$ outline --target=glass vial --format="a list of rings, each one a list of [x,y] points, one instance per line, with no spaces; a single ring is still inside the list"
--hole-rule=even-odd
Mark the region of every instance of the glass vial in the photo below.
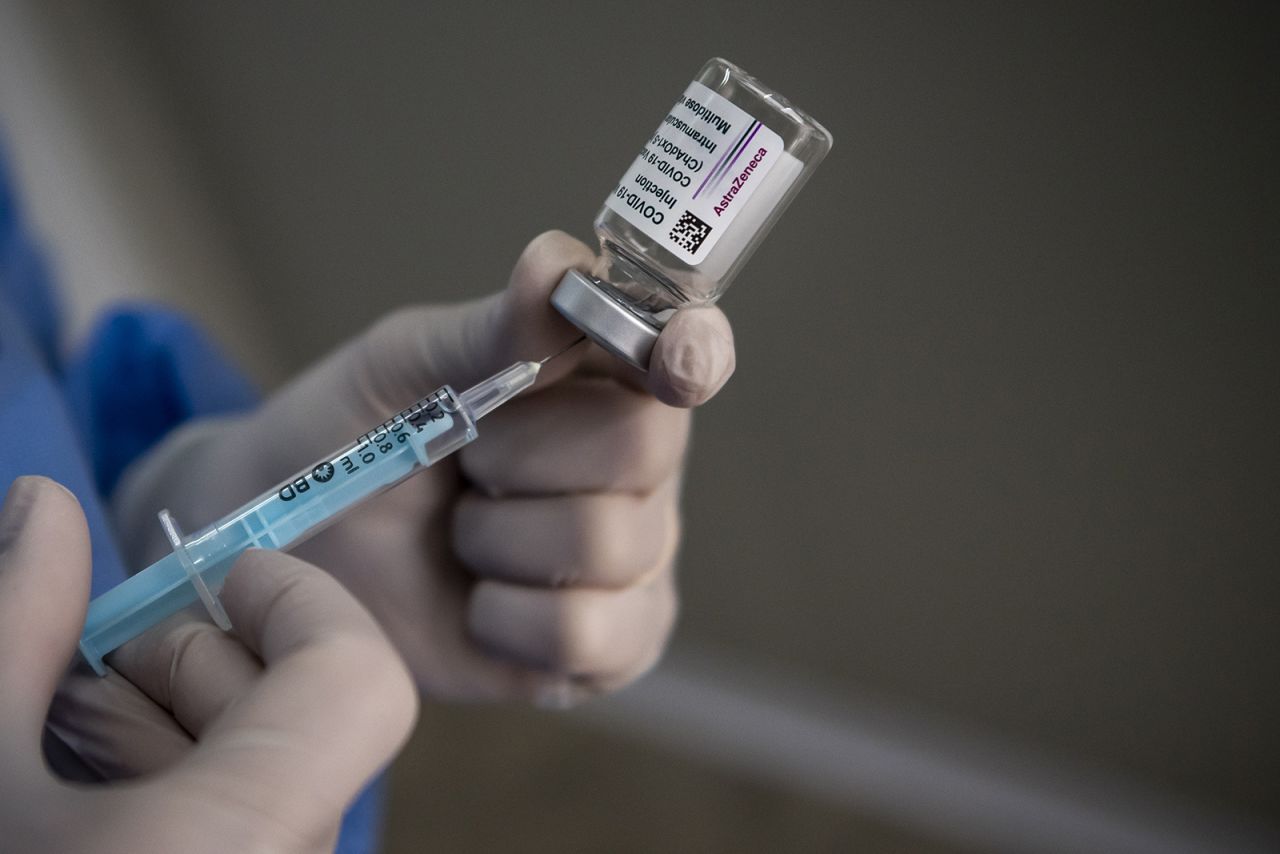
[[[832,146],[832,136],[819,123],[733,64],[717,57],[705,64],[645,144],[597,216],[594,225],[603,253],[593,276],[570,270],[551,297],[556,308],[603,347],[645,370],[651,349],[664,322],[679,308],[713,303],[722,295],[762,239]]]

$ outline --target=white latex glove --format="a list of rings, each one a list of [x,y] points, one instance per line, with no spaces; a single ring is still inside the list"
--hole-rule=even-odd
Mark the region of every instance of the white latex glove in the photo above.
[[[734,363],[733,337],[723,313],[712,307],[679,311],[660,334],[647,375],[585,343],[545,366],[536,388],[483,419],[477,442],[361,508],[295,551],[330,572],[367,605],[402,653],[423,690],[430,696],[469,699],[529,698],[558,705],[635,679],[656,661],[670,633],[676,611],[673,569],[679,536],[678,496],[690,421],[687,409],[710,398],[730,376]],[[591,270],[598,262],[590,248],[562,233],[552,231],[534,240],[519,258],[506,291],[468,304],[400,310],[310,369],[247,417],[188,426],[127,475],[116,500],[117,524],[139,567],[168,551],[154,514],[168,506],[188,530],[204,525],[369,429],[406,405],[447,382],[459,391],[519,359],[536,360],[556,352],[581,334],[549,305],[549,295],[568,268]]]
[[[243,558],[230,574],[221,597],[237,628],[234,636],[211,627],[168,632],[164,626],[119,651],[118,665],[145,678],[135,686],[115,672],[103,680],[89,674],[64,681],[60,706],[71,717],[51,720],[48,727],[91,766],[99,757],[114,763],[112,777],[165,768],[163,772],[125,784],[76,786],[53,776],[42,758],[41,737],[51,696],[75,650],[86,610],[90,570],[89,530],[74,496],[50,480],[28,476],[13,483],[0,517],[0,845],[7,852],[269,851],[302,853],[332,849],[343,811],[365,783],[399,748],[413,723],[417,697],[408,673],[370,616],[327,575],[287,555],[259,551]],[[67,757],[50,750],[55,765]]]

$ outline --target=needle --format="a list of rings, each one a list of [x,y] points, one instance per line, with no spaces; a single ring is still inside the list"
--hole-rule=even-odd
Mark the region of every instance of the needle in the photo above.
[[[540,360],[538,364],[543,365],[565,353],[572,349],[579,344],[586,340],[586,336],[582,335],[560,350]]]

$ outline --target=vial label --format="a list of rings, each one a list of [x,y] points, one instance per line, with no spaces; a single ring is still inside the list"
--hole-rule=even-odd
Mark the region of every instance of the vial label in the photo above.
[[[750,197],[785,151],[780,137],[745,111],[698,82],[692,82],[666,116],[605,204],[686,264],[698,265],[746,206]]]

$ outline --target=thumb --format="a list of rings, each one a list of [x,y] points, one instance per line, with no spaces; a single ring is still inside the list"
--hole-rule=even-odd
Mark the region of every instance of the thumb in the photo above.
[[[378,417],[448,382],[460,391],[519,360],[538,360],[558,351],[582,335],[550,305],[550,295],[568,269],[589,270],[596,260],[593,251],[585,244],[561,231],[549,231],[532,240],[519,256],[505,290],[485,298],[457,305],[409,307],[391,314],[354,343],[348,356],[354,358],[352,379],[362,384],[374,410],[365,414]],[[546,383],[569,371],[581,355],[581,348],[550,364],[541,380]]]
[[[42,477],[20,477],[11,485],[0,515],[0,687],[0,737],[16,739],[9,756],[29,751],[38,758],[41,729],[58,680],[75,650],[87,606],[90,557],[87,523],[75,497],[61,485]]]
[[[588,246],[561,231],[549,231],[534,239],[520,255],[506,290],[483,300],[442,308],[411,308],[391,316],[366,337],[361,373],[369,388],[382,388],[379,414],[424,393],[424,377],[432,377],[436,386],[450,381],[460,390],[518,360],[536,360],[557,352],[582,334],[550,305],[551,294],[569,269],[592,270],[598,260]],[[666,324],[654,347],[648,372],[644,375],[614,357],[601,353],[608,367],[604,370],[648,390],[666,404],[687,408],[700,405],[715,395],[733,373],[735,361],[733,334],[725,314],[712,305],[679,310]],[[550,383],[572,370],[590,351],[577,348],[548,364],[540,376],[540,383]],[[392,352],[402,355],[402,360],[387,358]]]

